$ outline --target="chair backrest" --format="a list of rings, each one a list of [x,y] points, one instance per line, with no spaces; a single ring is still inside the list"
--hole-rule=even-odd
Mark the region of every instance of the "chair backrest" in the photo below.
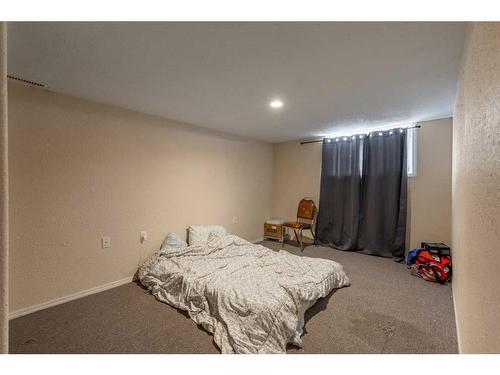
[[[313,200],[309,198],[303,198],[300,202],[298,206],[297,215],[297,221],[300,221],[300,219],[310,220],[313,221],[316,213],[316,208],[315,204]]]

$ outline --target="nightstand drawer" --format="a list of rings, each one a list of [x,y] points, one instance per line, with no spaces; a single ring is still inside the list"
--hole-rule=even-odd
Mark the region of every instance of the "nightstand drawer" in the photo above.
[[[265,238],[269,238],[282,239],[282,224],[266,223],[264,225],[264,236]]]

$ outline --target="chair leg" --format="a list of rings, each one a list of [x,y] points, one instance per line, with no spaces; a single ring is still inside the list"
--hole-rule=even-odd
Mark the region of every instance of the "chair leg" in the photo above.
[[[299,228],[300,240],[299,242],[300,246],[302,252],[304,250],[303,237],[303,229],[301,228],[300,230]]]
[[[313,231],[311,227],[310,230],[314,241],[314,245],[317,247],[318,245],[316,239],[315,233]]]
[[[285,234],[286,228],[284,227],[282,227],[282,232],[281,236],[282,234],[281,238],[282,236],[281,240],[282,244],[281,248],[283,249],[285,244]]]
[[[296,229],[293,229],[295,238],[298,243],[300,243]]]

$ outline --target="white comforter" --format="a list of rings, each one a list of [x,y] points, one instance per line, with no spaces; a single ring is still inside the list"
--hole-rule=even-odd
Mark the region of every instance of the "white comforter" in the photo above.
[[[139,277],[142,283],[159,300],[186,311],[192,319],[214,335],[214,341],[223,353],[285,353],[287,343],[301,344],[300,338],[304,322],[304,312],[320,298],[329,294],[332,289],[349,285],[349,280],[340,264],[330,260],[295,256],[285,251],[276,252],[260,245],[252,244],[234,235],[210,236],[206,246],[192,246],[175,249],[164,249],[150,257],[139,270]]]

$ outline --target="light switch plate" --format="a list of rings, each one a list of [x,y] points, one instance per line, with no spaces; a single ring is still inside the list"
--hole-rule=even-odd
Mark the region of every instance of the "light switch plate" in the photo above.
[[[111,238],[107,236],[103,237],[102,238],[102,246],[103,250],[105,248],[110,248],[111,246]]]
[[[148,237],[147,236],[147,231],[141,231],[140,234],[140,242],[142,243],[146,241],[147,241]]]

